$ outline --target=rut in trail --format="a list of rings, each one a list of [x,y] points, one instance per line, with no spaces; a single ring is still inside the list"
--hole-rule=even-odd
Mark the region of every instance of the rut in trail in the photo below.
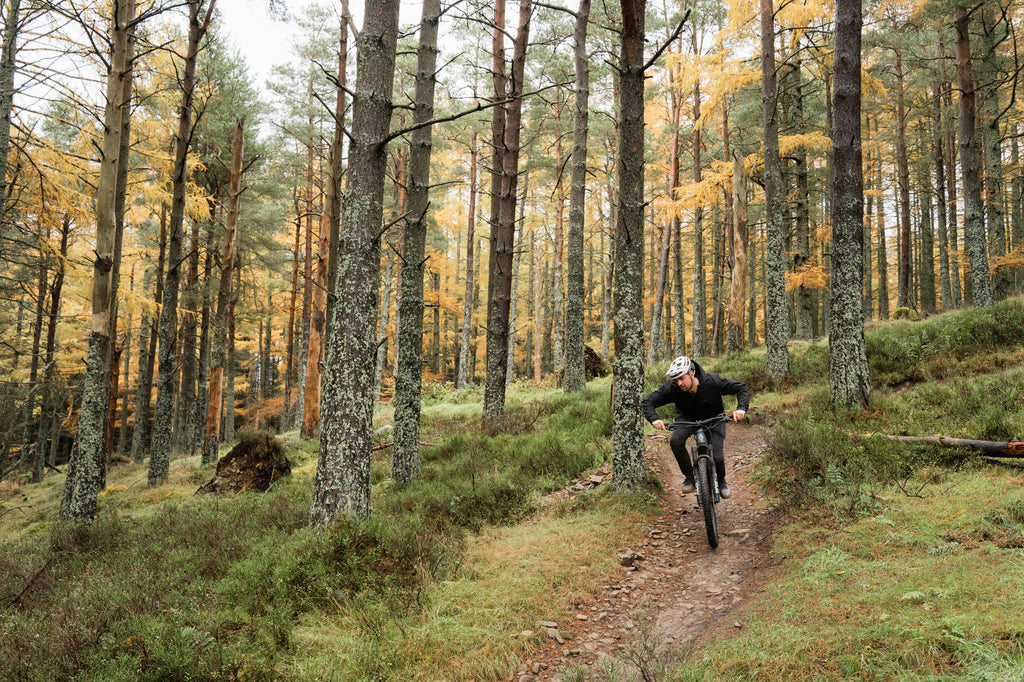
[[[649,469],[659,476],[666,491],[662,499],[664,512],[628,549],[644,557],[603,585],[596,585],[593,598],[576,606],[574,623],[558,623],[561,643],[552,638],[541,652],[509,674],[512,682],[556,680],[571,667],[582,666],[588,671],[585,679],[605,679],[601,672],[611,658],[624,662],[626,650],[636,640],[638,618],[650,626],[652,639],[667,657],[679,656],[683,648],[742,626],[739,617],[744,606],[760,595],[775,563],[771,556],[772,536],[779,512],[763,502],[760,490],[748,480],[747,470],[764,449],[765,432],[755,425],[730,425],[725,443],[727,474],[733,496],[718,505],[719,546],[716,551],[709,548],[702,515],[694,495],[680,496],[682,476],[668,447],[668,436],[659,434],[647,437],[647,461]]]

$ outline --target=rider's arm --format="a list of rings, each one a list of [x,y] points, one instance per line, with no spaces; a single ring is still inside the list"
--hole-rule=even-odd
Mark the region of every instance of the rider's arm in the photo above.
[[[744,382],[730,379],[722,378],[724,384],[722,392],[726,394],[736,395],[737,399],[737,407],[736,412],[746,413],[749,409],[750,394],[747,386]]]
[[[657,414],[656,409],[657,408],[672,402],[669,391],[674,382],[669,381],[653,391],[644,398],[641,404],[645,419],[656,428],[660,428],[664,428],[664,423]],[[656,422],[662,422],[661,426],[659,427]]]

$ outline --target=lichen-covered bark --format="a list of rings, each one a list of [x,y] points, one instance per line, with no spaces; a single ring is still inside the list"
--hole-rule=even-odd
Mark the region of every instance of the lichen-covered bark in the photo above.
[[[806,148],[801,148],[794,153],[794,163],[793,172],[796,189],[793,199],[795,218],[795,245],[794,266],[798,268],[808,263],[811,256],[810,232],[808,167]],[[813,320],[813,311],[815,303],[815,294],[809,286],[799,285],[794,292],[795,335],[799,338],[808,339],[815,335]],[[802,134],[805,130],[802,61],[798,53],[792,57],[793,67],[790,73],[792,80],[789,86],[792,90],[793,106],[793,123],[797,131]]]
[[[564,366],[563,329],[564,306],[563,295],[563,283],[565,195],[563,174],[559,173],[554,191],[555,199],[555,223],[553,249],[551,264],[552,270],[550,293],[551,315],[551,342],[553,371],[558,378]],[[563,166],[563,152],[561,140],[560,110],[556,105],[555,118],[555,128],[557,132],[555,146],[555,164],[560,170]],[[512,332],[510,324],[510,337]]]
[[[575,88],[573,126],[573,143],[571,161],[569,222],[567,258],[568,276],[567,289],[565,357],[563,375],[563,386],[566,393],[585,389],[584,310],[585,285],[584,280],[584,233],[589,93],[589,66],[586,46],[591,0],[581,0],[576,16],[574,36]]]
[[[831,396],[835,405],[845,407],[867,405],[870,393],[864,335],[862,303],[863,180],[861,138],[861,0],[838,0],[836,11],[836,42],[833,105],[834,118],[832,131],[834,167],[832,194],[833,254],[831,277],[831,324],[829,354]]]
[[[111,51],[107,79],[103,142],[101,150],[100,171],[95,194],[96,218],[96,241],[93,265],[92,307],[82,405],[79,415],[78,430],[64,487],[59,515],[62,520],[73,522],[91,519],[95,512],[97,497],[103,484],[107,459],[104,430],[108,408],[108,363],[110,359],[111,290],[115,257],[116,227],[115,210],[123,128],[123,117],[129,114],[126,106],[126,90],[129,86],[129,38],[132,2],[115,5],[111,20]]]
[[[612,451],[615,487],[620,490],[641,490],[645,484],[646,472],[644,460],[643,418],[640,406],[643,383],[642,357],[644,340],[643,318],[644,178],[644,83],[643,60],[645,0],[621,0],[623,22],[620,67],[618,150],[619,206],[616,228],[614,311],[614,338],[615,342]]]
[[[502,141],[500,190],[497,198],[498,205],[497,223],[492,225],[489,265],[489,301],[487,321],[486,375],[483,411],[483,420],[492,422],[502,418],[504,411],[509,330],[508,326],[511,301],[511,280],[514,244],[521,126],[522,100],[526,55],[532,10],[531,0],[520,0],[519,24],[515,41],[507,100]]]
[[[169,241],[163,303],[160,316],[159,373],[148,479],[149,486],[165,483],[168,477],[172,430],[172,413],[174,401],[174,362],[176,350],[177,315],[184,216],[187,190],[186,161],[191,138],[196,65],[200,44],[210,24],[215,0],[210,0],[205,17],[201,17],[202,0],[189,0],[189,39],[182,79],[182,97],[176,138],[175,163],[172,179],[172,202],[169,221]]]
[[[433,117],[438,25],[440,12],[440,0],[423,0],[417,63],[414,124],[420,126],[411,134],[408,203],[409,217],[406,221],[399,317],[398,344],[398,372],[396,376],[392,478],[400,485],[405,485],[420,475],[421,463],[419,444],[422,376],[422,341],[423,335],[425,246],[428,208],[432,128],[427,124]]]
[[[708,353],[706,338],[706,282],[704,266],[703,206],[697,206],[694,213],[693,270],[693,295],[692,302],[693,312],[692,323],[691,350],[694,357],[702,356]],[[700,128],[695,126],[693,132],[693,182],[698,183],[702,182],[701,136]],[[700,120],[700,86],[698,78],[694,83],[693,96],[693,112],[694,120]],[[696,59],[698,49],[698,40],[695,29],[693,40],[693,51]]]
[[[20,0],[10,0],[6,9],[2,45],[0,52],[0,245],[5,224],[6,200],[8,187],[7,178],[8,157],[10,150],[10,134],[16,64],[17,42],[20,26]]]
[[[284,407],[283,411],[286,422],[292,408],[292,397],[295,380],[295,343],[294,339],[296,310],[297,310],[301,236],[301,212],[298,202],[297,190],[293,190],[293,207],[296,214],[294,240],[292,254],[292,280],[291,284],[288,322],[286,332],[286,365],[284,381]]]
[[[939,279],[941,303],[941,308],[948,309],[952,306],[952,299],[948,231],[949,222],[946,198],[946,170],[944,158],[941,101],[941,87],[936,79],[934,86],[933,106],[934,166],[935,173],[933,186],[937,201],[938,242],[939,260]]]
[[[911,289],[911,240],[909,172],[906,137],[906,116],[904,100],[904,73],[902,63],[902,52],[898,47],[895,52],[895,68],[897,97],[896,136],[896,152],[900,223],[899,228],[898,284],[897,291],[897,307],[915,307]]]
[[[879,200],[877,207],[876,223],[877,235],[878,304],[879,319],[888,319],[890,312],[889,297],[888,274],[887,244],[885,228],[885,200]],[[882,159],[879,158],[877,166],[875,184],[881,190],[883,185]]]
[[[387,138],[391,117],[399,2],[395,0],[382,0],[367,8],[363,28],[358,40],[357,78],[353,107],[352,144],[350,151],[349,183],[345,206],[345,231],[339,237],[338,272],[335,294],[346,306],[337,310],[334,330],[329,336],[322,387],[320,442],[309,524],[316,529],[328,526],[343,514],[365,519],[371,515],[370,478],[375,330],[380,272],[380,234],[382,222]]]
[[[947,307],[960,308],[963,303],[963,292],[961,284],[957,221],[957,202],[955,149],[956,149],[954,124],[948,119],[953,116],[952,92],[953,88],[947,74],[947,65],[948,57],[945,44],[945,35],[948,24],[939,18],[937,28],[939,49],[938,53],[944,57],[939,63],[942,101],[943,157],[946,171],[946,195],[948,223],[947,230],[951,255],[950,268],[950,303]]]
[[[959,139],[964,197],[964,238],[971,269],[971,280],[975,306],[986,306],[994,303],[994,293],[989,269],[981,192],[980,168],[975,130],[975,84],[972,74],[968,25],[970,8],[958,5],[955,18],[957,69],[958,81],[960,92]]]
[[[686,321],[684,300],[683,254],[682,227],[680,218],[677,211],[671,221],[673,260],[673,305],[674,309],[673,330],[673,356],[686,355]],[[680,182],[680,166],[679,161],[680,139],[679,131],[682,109],[682,99],[674,90],[670,93],[671,103],[672,131],[672,157],[670,161],[669,186],[670,196],[675,196]],[[724,140],[728,139],[726,125]],[[726,116],[725,112],[728,107],[723,107],[723,116]]]
[[[734,155],[733,160],[732,190],[733,208],[733,259],[729,315],[727,329],[726,352],[732,352],[743,349],[744,310],[747,272],[747,181],[743,159],[738,155]]]
[[[475,129],[472,135],[470,150],[469,195],[467,227],[467,235],[466,268],[464,302],[457,371],[456,387],[460,390],[466,387],[468,376],[470,341],[470,333],[472,325],[472,313],[474,306],[473,296],[474,290],[474,271],[475,219],[477,194],[476,190],[477,176],[477,137]]]
[[[671,220],[662,229],[661,242],[658,252],[658,264],[656,274],[656,281],[647,348],[646,363],[649,365],[662,358],[664,354],[664,347],[665,325],[663,321],[665,289],[668,275],[668,264],[671,245]]]
[[[330,152],[330,171],[328,193],[329,234],[328,243],[327,309],[324,336],[324,343],[333,330],[333,322],[337,301],[333,296],[337,275],[336,265],[342,214],[342,177],[344,168],[343,159],[343,140],[345,120],[347,77],[347,53],[349,12],[347,0],[342,0],[342,11],[340,16],[339,53],[336,89],[336,104],[334,112],[334,129]]]
[[[322,353],[324,332],[326,327],[326,288],[328,279],[330,230],[328,217],[324,215],[321,220],[319,246],[316,255],[315,282],[313,286],[309,347],[306,363],[306,374],[301,431],[302,438],[315,438],[320,418],[320,402],[321,380],[320,364]]]
[[[141,465],[148,450],[151,433],[150,408],[151,403],[155,361],[157,353],[158,331],[159,323],[148,314],[144,319],[140,333],[140,355],[134,407],[135,421],[132,438],[132,461]],[[162,302],[164,264],[166,252],[166,204],[161,209],[159,240],[159,254],[156,270],[154,274],[156,282],[154,300],[158,309]]]
[[[515,355],[517,339],[516,333],[517,325],[517,304],[519,293],[519,274],[523,249],[523,235],[521,231],[516,236],[516,245],[513,262],[513,272],[511,288],[511,298],[509,322],[509,337],[507,359],[506,380],[511,382],[515,377]],[[522,197],[529,196],[529,171],[524,172]],[[526,201],[520,202],[518,224],[523,226],[526,212]]]
[[[985,174],[986,192],[985,212],[990,258],[995,260],[1007,255],[1007,238],[1003,206],[1004,196],[1004,187],[1002,139],[1000,128],[1002,107],[1000,102],[998,84],[1002,82],[1000,44],[1007,36],[1002,22],[994,17],[992,6],[982,5],[982,21],[984,32],[984,49],[982,55],[983,78],[989,85],[984,97],[984,134],[986,170]],[[996,300],[1001,300],[1010,293],[1011,285],[1010,271],[1005,266],[997,269],[993,276],[993,292]]]
[[[765,284],[767,371],[772,378],[784,378],[789,372],[789,360],[787,344],[790,324],[789,298],[785,290],[786,257],[784,240],[781,189],[781,164],[779,156],[777,105],[778,100],[774,41],[773,0],[761,0],[761,33],[762,87],[764,141],[764,187],[766,199],[766,271]]]
[[[202,457],[202,465],[213,464],[218,459],[223,391],[227,318],[231,300],[232,280],[241,188],[242,160],[244,149],[245,120],[241,118],[236,121],[227,208],[227,215],[223,245],[219,259],[221,268],[213,325],[208,396],[204,435],[205,440]],[[233,405],[229,402],[229,409],[233,410]]]
[[[176,403],[176,410],[173,449],[192,455],[191,448],[194,438],[192,415],[196,399],[196,386],[198,371],[197,344],[197,317],[191,312],[198,308],[200,294],[199,275],[199,245],[201,221],[193,220],[189,241],[187,279],[182,289],[181,305],[188,313],[183,316],[180,335],[181,347],[179,393]]]
[[[918,287],[920,294],[920,306],[923,311],[930,314],[936,312],[936,298],[934,258],[934,227],[932,217],[932,196],[928,170],[924,169],[919,174],[918,178],[921,218],[918,230],[919,234],[918,265],[919,274],[918,279]],[[926,146],[922,138],[922,147]]]

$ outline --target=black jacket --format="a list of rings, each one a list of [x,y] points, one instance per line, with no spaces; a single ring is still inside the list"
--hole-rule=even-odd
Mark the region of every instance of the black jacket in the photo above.
[[[695,375],[699,382],[697,393],[688,393],[679,388],[674,380],[668,380],[657,389],[651,392],[642,402],[642,408],[647,421],[652,423],[660,418],[654,409],[675,402],[677,414],[681,418],[691,420],[702,420],[712,418],[724,412],[723,395],[737,395],[738,409],[746,412],[749,407],[749,390],[744,382],[725,378],[715,373],[708,372],[694,361]]]

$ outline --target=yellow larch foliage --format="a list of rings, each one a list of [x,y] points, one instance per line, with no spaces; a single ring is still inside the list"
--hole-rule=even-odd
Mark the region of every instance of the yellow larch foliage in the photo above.
[[[786,288],[786,292],[791,292],[801,287],[816,290],[823,290],[827,289],[828,283],[828,276],[824,269],[820,264],[808,263],[795,272],[785,272]]]

